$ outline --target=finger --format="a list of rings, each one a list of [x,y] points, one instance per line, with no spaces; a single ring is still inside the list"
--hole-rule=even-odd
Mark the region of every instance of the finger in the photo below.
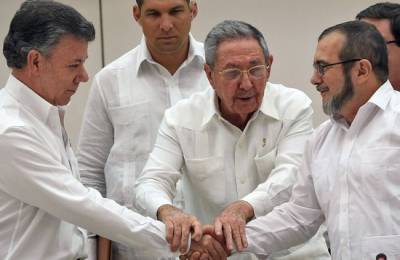
[[[207,235],[204,239],[204,241],[203,243],[211,259],[218,259],[218,253],[214,247],[213,242],[213,238]]]
[[[245,225],[241,225],[240,228],[240,235],[242,239],[242,243],[244,247],[245,248],[249,247],[248,246],[247,238],[245,230]]]
[[[192,224],[192,227],[194,231],[192,235],[192,239],[193,239],[198,242],[199,241],[200,241],[203,234],[202,225],[201,227],[200,221],[199,223],[196,219]]]
[[[174,224],[173,236],[171,246],[172,249],[170,249],[174,252],[179,248],[181,239],[181,233],[182,231],[181,226],[180,224],[176,224],[175,226]]]
[[[189,235],[190,230],[190,226],[183,224],[182,227],[181,237],[180,244],[180,251],[181,253],[185,253],[187,250]]]
[[[169,244],[172,244],[172,241],[174,233],[174,226],[172,222],[171,221],[167,221],[165,222],[166,230],[166,239]]]
[[[194,253],[193,251],[193,255],[192,253],[189,259],[192,260],[197,260],[201,259],[200,256],[201,258],[201,253],[197,251],[195,251]]]
[[[202,253],[200,259],[201,260],[209,260],[210,259],[208,254],[204,253]]]
[[[223,235],[222,226],[222,222],[218,219],[220,218],[217,218],[214,223],[214,230],[215,234],[219,237],[222,237]]]
[[[203,225],[202,230],[203,234],[208,234],[212,236],[215,234],[214,230],[214,226],[209,224],[205,225]]]
[[[231,226],[228,224],[224,224],[223,227],[224,234],[226,242],[226,245],[229,251],[233,250],[234,248],[232,235]]]
[[[232,233],[234,241],[235,241],[236,247],[239,252],[243,250],[243,248],[242,239],[240,231],[240,226],[243,224],[239,224],[239,226],[237,226],[237,225],[232,228]]]
[[[213,245],[215,249],[218,254],[219,259],[225,259],[227,258],[227,254],[224,249],[222,245],[216,240],[213,240]]]

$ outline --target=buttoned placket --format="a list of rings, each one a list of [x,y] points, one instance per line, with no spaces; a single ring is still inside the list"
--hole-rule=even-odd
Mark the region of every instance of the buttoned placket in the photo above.
[[[71,162],[70,153],[70,149],[71,149],[69,140],[68,135],[66,131],[64,123],[65,111],[64,109],[59,108],[58,110],[60,119],[61,129],[62,136],[64,147],[67,157],[67,158],[71,171],[73,171],[73,168]]]

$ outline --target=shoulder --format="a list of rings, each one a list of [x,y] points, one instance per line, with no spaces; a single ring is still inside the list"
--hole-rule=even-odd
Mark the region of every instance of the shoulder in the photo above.
[[[136,46],[135,48],[131,50],[114,60],[108,64],[97,73],[95,77],[101,79],[105,77],[108,77],[122,70],[130,70],[133,68],[137,61],[138,52],[139,46]]]
[[[213,94],[214,92],[212,88],[209,88],[201,92],[197,92],[190,96],[189,98],[181,100],[173,106],[165,111],[165,120],[170,124],[187,128],[195,128],[199,127],[207,113],[211,108],[213,104],[212,101]]]
[[[5,93],[4,91],[0,91],[0,119],[1,117],[0,124],[0,134],[2,134],[15,127],[25,127],[26,125],[22,118],[24,117],[25,112],[16,103],[9,100],[4,97]]]
[[[321,146],[324,142],[329,133],[332,129],[334,125],[334,124],[331,119],[327,119],[327,120],[323,122],[315,129],[313,134],[310,140],[313,146]]]
[[[290,105],[290,104],[307,106],[311,104],[311,100],[304,92],[300,90],[295,88],[287,87],[281,84],[267,83],[267,88],[270,90],[266,93],[270,93],[274,97],[281,103],[286,105]]]
[[[302,114],[308,110],[311,114],[313,111],[311,105],[311,100],[305,93],[300,90],[294,88],[290,88],[285,86],[281,84],[267,83],[266,90],[264,95],[263,106],[272,106],[277,112],[282,119],[295,119],[298,115]]]

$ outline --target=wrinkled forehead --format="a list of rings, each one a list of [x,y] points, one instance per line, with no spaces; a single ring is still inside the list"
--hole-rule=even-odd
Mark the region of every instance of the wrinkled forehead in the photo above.
[[[260,45],[256,39],[252,38],[241,38],[237,39],[231,39],[225,40],[218,44],[216,54],[215,64],[217,64],[224,67],[230,65],[232,66],[246,63],[250,65],[257,65],[265,62],[264,53]]]

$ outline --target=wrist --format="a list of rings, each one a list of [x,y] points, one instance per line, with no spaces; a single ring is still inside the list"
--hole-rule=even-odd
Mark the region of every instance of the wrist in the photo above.
[[[250,221],[250,220],[254,218],[255,214],[254,215],[254,210],[251,204],[246,201],[242,200],[239,201],[242,211],[242,212],[244,215],[244,216],[246,223]]]
[[[171,212],[176,210],[178,209],[169,204],[165,204],[161,206],[160,206],[157,211],[157,220],[164,222],[164,218]]]

